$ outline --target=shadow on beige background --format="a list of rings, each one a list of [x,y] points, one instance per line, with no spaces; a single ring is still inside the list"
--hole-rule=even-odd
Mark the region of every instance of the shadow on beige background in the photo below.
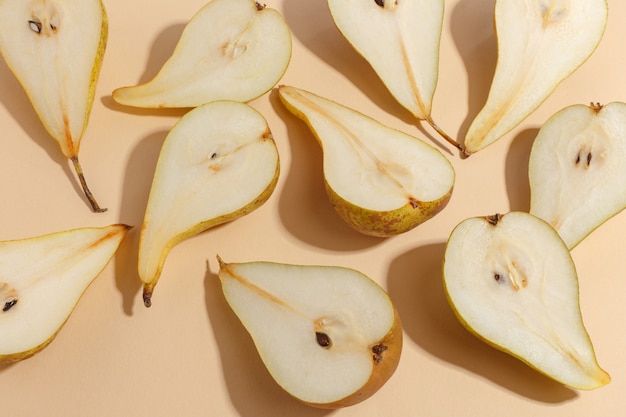
[[[530,189],[528,175],[528,168],[530,152],[535,138],[538,132],[539,128],[530,128],[522,131],[514,138],[509,148],[506,158],[505,174],[507,190],[511,211],[519,211],[528,212],[530,208]]]

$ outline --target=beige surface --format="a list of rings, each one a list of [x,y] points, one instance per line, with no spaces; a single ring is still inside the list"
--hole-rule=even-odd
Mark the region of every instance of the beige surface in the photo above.
[[[610,19],[604,39],[592,58],[561,86],[541,108],[504,139],[466,161],[449,152],[457,173],[456,189],[448,207],[434,219],[404,235],[385,240],[364,237],[346,227],[330,208],[322,187],[320,148],[304,125],[284,110],[274,92],[250,103],[267,117],[281,152],[282,174],[276,192],[263,207],[246,217],[186,241],[171,252],[149,310],[142,306],[136,267],[138,228],[133,230],[108,268],[90,287],[56,340],[40,354],[21,363],[0,366],[0,407],[6,416],[218,416],[222,417],[341,416],[620,416],[626,390],[626,369],[623,358],[626,347],[626,284],[622,263],[626,231],[626,213],[615,217],[572,252],[579,270],[583,315],[601,365],[613,376],[612,384],[592,392],[574,392],[536,373],[522,363],[478,341],[458,324],[444,298],[440,272],[445,240],[454,226],[465,217],[528,209],[529,193],[526,175],[529,150],[540,123],[567,104],[626,100],[625,1],[610,0]],[[108,213],[92,214],[83,200],[68,164],[41,126],[15,79],[0,61],[1,190],[0,239],[16,239],[76,227],[122,222],[140,226],[160,144],[182,112],[130,110],[114,104],[109,95],[114,88],[150,78],[170,53],[184,25],[204,2],[185,0],[107,0],[111,34],[91,119],[81,150],[82,161],[90,186]],[[223,300],[215,273],[217,252],[227,261],[270,260],[279,262],[339,265],[357,268],[387,288],[405,323],[405,347],[397,373],[373,398],[354,407],[333,412],[304,407],[278,388],[262,365],[247,334]],[[433,141],[430,128],[417,129],[404,110],[395,103],[370,68],[339,35],[322,0],[266,0],[267,5],[281,10],[293,31],[293,60],[282,81],[334,99],[405,131]],[[492,31],[493,0],[447,0],[442,40],[440,78],[432,114],[450,134],[462,136],[484,101],[495,62],[495,42]]]

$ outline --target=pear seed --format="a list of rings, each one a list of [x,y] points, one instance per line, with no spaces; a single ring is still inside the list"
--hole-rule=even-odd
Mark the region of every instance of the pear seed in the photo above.
[[[11,300],[6,302],[3,307],[2,310],[4,312],[8,311],[16,304],[18,300],[17,299],[13,299]]]
[[[501,279],[501,275],[499,273],[495,273],[497,274],[494,274],[494,278],[496,282],[497,281],[499,282]]]
[[[42,30],[42,23],[37,21],[30,20],[28,23],[31,30],[38,34],[40,34]]]
[[[375,0],[375,2],[378,6],[383,7],[384,7],[384,0]]]
[[[328,335],[324,333],[320,332],[316,332],[316,339],[318,344],[322,347],[327,348],[331,347],[332,343]]]

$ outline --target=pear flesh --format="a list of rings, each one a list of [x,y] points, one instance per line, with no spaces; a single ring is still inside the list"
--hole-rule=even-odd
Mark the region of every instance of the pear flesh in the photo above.
[[[273,88],[286,70],[291,57],[291,34],[281,14],[252,0],[211,0],[188,23],[172,55],[153,79],[144,84],[119,88],[113,91],[113,99],[124,105],[149,108],[172,107],[194,107],[211,101],[230,100],[246,102],[258,97]]]
[[[276,185],[279,174],[279,160],[278,151],[265,118],[256,110],[244,103],[228,101],[217,101],[194,108],[179,120],[169,133],[160,152],[146,209],[139,243],[138,264],[139,275],[144,285],[144,303],[148,308],[151,304],[152,292],[158,280],[167,255],[172,247],[181,241],[210,228],[245,215],[259,207],[270,197]]]
[[[613,102],[603,106],[599,104],[569,106],[556,113],[541,127],[532,147],[529,162],[529,176],[531,192],[530,213],[542,218],[555,228],[570,250],[572,249],[594,230],[626,207],[626,130],[626,103]]]
[[[450,198],[455,178],[455,172],[449,161],[439,150],[419,139],[388,127],[356,111],[314,94],[291,86],[280,86],[279,95],[284,105],[295,115],[305,121],[323,148],[323,158],[325,183],[328,195],[338,214],[354,229],[364,234],[384,237],[406,232],[432,217],[444,208]]]
[[[369,278],[356,270],[341,267],[292,265],[268,262],[226,263],[220,259],[219,276],[225,298],[252,338],[263,362],[274,379],[285,391],[304,403],[321,408],[336,408],[349,406],[365,400],[379,390],[395,371],[400,357],[402,345],[402,328],[395,308],[385,291]]]
[[[567,386],[579,389],[593,389],[608,384],[610,377],[597,363],[593,347],[583,322],[579,304],[579,293],[577,273],[569,251],[554,229],[544,221],[528,213],[511,212],[504,215],[470,218],[463,221],[455,228],[449,238],[444,257],[444,284],[450,304],[464,326],[484,341],[520,359],[537,370]]]
[[[103,270],[115,253],[129,229],[126,225],[117,224],[101,228],[82,228],[19,240],[0,242],[0,335],[0,362],[12,362],[25,359],[39,352],[51,342],[69,317],[84,292],[90,284]]]
[[[592,55],[601,40],[607,23],[608,7],[606,0],[497,0],[495,7],[495,22],[498,53],[497,64],[486,103],[469,127],[465,141],[465,154],[474,153],[488,146],[513,129],[540,106],[565,78],[570,75]]]
[[[106,13],[101,0],[1,0],[0,5],[0,51],[7,64],[23,87],[45,128],[58,143],[64,155],[72,161],[83,190],[93,210],[99,212],[107,210],[100,207],[88,187],[78,158],[80,142],[88,123],[108,34],[108,23]]]

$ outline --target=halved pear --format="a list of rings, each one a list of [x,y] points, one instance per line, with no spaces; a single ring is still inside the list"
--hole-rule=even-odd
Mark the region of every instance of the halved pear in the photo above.
[[[386,0],[328,0],[328,5],[335,24],[341,33],[356,51],[366,59],[378,75],[394,98],[418,119],[426,121],[445,139],[456,147],[460,146],[436,124],[432,117],[432,102],[438,80],[440,40],[444,13],[444,0],[414,0],[408,1]]]
[[[193,107],[215,100],[230,100],[246,102],[258,97],[273,88],[285,72],[291,57],[291,33],[280,12],[250,0],[211,0],[188,22],[172,55],[153,79],[141,85],[118,88],[112,93],[113,99],[124,105],[149,108],[172,107]]]
[[[219,274],[225,298],[252,338],[263,362],[274,379],[283,389],[297,399],[309,405],[322,408],[336,408],[349,406],[365,400],[378,391],[394,373],[400,359],[402,347],[402,327],[395,307],[385,291],[370,278],[358,271],[344,267],[296,265],[266,262],[227,263],[218,258],[220,266]]]
[[[34,355],[49,345],[68,319],[84,292],[91,283],[103,270],[115,253],[130,227],[122,224],[115,224],[107,227],[74,229],[25,239],[0,242],[0,335],[0,362],[12,362],[22,360]]]
[[[531,194],[530,213],[542,218],[555,228],[570,250],[594,230],[626,207],[626,143],[626,103],[613,102],[604,106],[599,104],[569,106],[554,114],[541,128],[532,146],[529,162],[529,175]]]
[[[145,306],[150,307],[153,290],[160,276],[166,258],[172,247],[181,241],[217,225],[236,219],[249,213],[259,207],[270,197],[277,183],[280,168],[278,151],[265,118],[256,110],[244,103],[229,101],[216,101],[194,108],[179,120],[169,133],[160,152],[146,209],[140,236],[138,259],[139,276],[144,284],[143,297]]]
[[[577,273],[568,249],[554,229],[543,220],[525,212],[511,212],[503,215],[470,218],[461,222],[450,235],[445,252],[443,269],[445,289],[451,306],[464,326],[487,343],[520,359],[537,370],[567,386],[579,389],[595,389],[610,382],[610,376],[598,365],[591,341],[583,323],[579,302],[579,291]]]
[[[385,237],[407,232],[432,217],[444,208],[450,198],[455,178],[454,169],[445,156],[432,146],[414,137],[383,125],[377,121],[358,112],[309,92],[290,86],[280,86],[279,95],[286,108],[307,123],[323,149],[324,159],[323,165],[326,190],[330,200],[340,217],[356,230],[367,235]]]
[[[497,0],[495,7],[495,24],[497,43],[497,64],[486,103],[470,125],[464,144],[466,154],[474,153],[488,146],[513,129],[540,106],[566,77],[570,75],[592,55],[601,40],[607,23],[608,7],[607,0]]]
[[[88,123],[108,35],[108,20],[103,3],[99,0],[1,0],[0,5],[0,52],[11,70],[23,87],[45,128],[58,143],[64,155],[71,160],[85,195],[94,212],[103,212],[87,185],[78,157],[80,142]]]

